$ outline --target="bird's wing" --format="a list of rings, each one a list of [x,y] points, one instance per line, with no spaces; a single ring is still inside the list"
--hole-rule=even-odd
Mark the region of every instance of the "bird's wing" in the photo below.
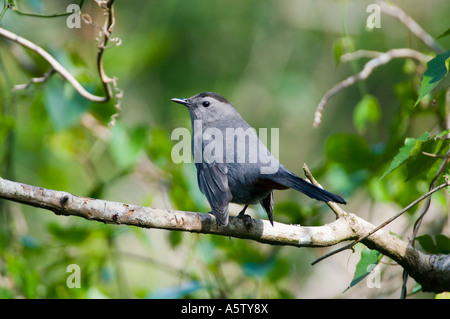
[[[228,168],[226,163],[213,163],[209,164],[205,163],[197,163],[197,175],[199,187],[202,192],[206,197],[212,209],[213,213],[222,225],[228,225],[228,205],[232,198],[232,195],[228,185],[228,176],[227,178]]]

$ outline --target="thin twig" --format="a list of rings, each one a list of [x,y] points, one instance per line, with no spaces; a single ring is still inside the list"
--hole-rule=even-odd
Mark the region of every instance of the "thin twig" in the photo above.
[[[43,18],[49,18],[62,17],[67,16],[73,14],[73,12],[67,12],[52,14],[42,14],[31,12],[24,12],[19,9],[16,4],[10,3],[7,4],[11,6],[11,10],[16,13],[20,15],[32,17]],[[81,8],[83,5],[84,0],[80,0],[78,6]]]
[[[350,86],[359,81],[364,80],[369,76],[376,67],[383,65],[390,61],[393,58],[405,57],[412,58],[420,61],[424,61],[424,56],[419,52],[407,48],[403,49],[397,49],[391,50],[376,57],[367,62],[362,71],[358,75],[351,76],[332,87],[325,95],[319,103],[316,109],[313,125],[313,127],[317,127],[320,125],[325,106],[328,102],[330,98],[340,91]],[[423,30],[421,26],[410,17],[400,8],[382,1],[378,1],[377,3],[380,7],[381,12],[396,18],[401,22],[415,35],[420,39],[429,47],[439,54],[445,52],[444,48],[437,43],[430,35]],[[408,53],[407,56],[394,56],[391,54],[397,50],[402,50]],[[364,52],[355,53],[356,56],[365,54],[366,55],[376,56],[377,54],[372,51],[362,51]],[[349,58],[348,54],[344,60]]]
[[[414,201],[392,217],[380,225],[376,227],[365,235],[360,237],[356,240],[349,244],[338,249],[332,251],[322,256],[311,263],[313,265],[324,259],[325,259],[340,252],[348,249],[352,249],[356,244],[366,239],[382,228],[396,219],[407,211],[414,206],[426,198],[430,198],[431,195],[441,189],[450,185],[448,181],[446,182],[431,190]]]
[[[112,82],[112,79],[107,76],[104,70],[103,65],[103,54],[106,47],[111,34],[112,28],[113,28],[115,19],[114,20],[113,6],[114,0],[111,0],[106,3],[106,7],[105,9],[107,17],[106,20],[105,25],[102,31],[103,35],[103,39],[102,43],[98,46],[97,63],[98,72],[99,74],[105,90],[108,96],[112,96],[111,88],[108,84]]]
[[[426,63],[431,57],[425,55],[413,50],[406,48],[402,48],[398,49],[393,49],[383,53],[377,54],[377,56],[366,63],[363,68],[358,74],[351,76],[335,85],[323,96],[316,109],[313,127],[319,127],[325,107],[328,102],[335,94],[359,81],[367,79],[376,68],[385,64],[386,64],[395,58],[412,58]],[[362,53],[353,53],[357,56],[362,56]],[[346,57],[347,61],[350,57],[347,53]],[[374,51],[369,51],[374,55]]]
[[[414,245],[415,236],[416,236],[422,220],[428,209],[430,205],[431,198],[429,198],[421,213],[419,217],[415,223],[413,233],[410,239],[410,243],[413,247]],[[443,159],[439,168],[437,172],[430,185],[430,189],[434,188],[435,185],[439,177],[444,171],[450,161],[450,150],[449,150]],[[447,179],[447,183],[448,185],[448,181]]]
[[[47,81],[56,71],[52,68],[49,72],[45,73],[43,77],[40,77],[32,78],[28,83],[15,85],[13,88],[13,91],[15,91],[27,89],[33,84],[39,83],[43,83]]]
[[[5,3],[3,8],[0,14],[0,21],[1,21],[4,15],[8,9],[12,8],[12,4],[10,3]]]
[[[0,27],[0,35],[21,45],[35,52],[47,61],[51,65],[55,72],[59,73],[65,80],[69,82],[80,95],[89,100],[95,102],[105,102],[109,100],[111,96],[101,97],[92,94],[85,89],[75,78],[72,74],[68,71],[50,54],[41,47],[30,41],[12,32]]]
[[[393,58],[409,58],[414,59],[421,62],[425,64],[427,62],[432,58],[432,56],[424,54],[421,52],[412,49],[406,48],[400,48],[398,49],[393,49],[390,51]],[[363,58],[368,58],[372,59],[377,58],[384,54],[384,52],[369,50],[358,50],[354,52],[350,52],[343,54],[340,58],[340,62],[344,63]]]
[[[446,156],[447,155],[442,155],[434,154],[422,151],[421,153],[424,155],[435,158],[445,158]]]
[[[419,216],[415,223],[413,228],[413,232],[409,240],[409,246],[414,247],[416,237],[422,221],[430,206],[431,202],[431,197],[429,197],[425,203]],[[440,166],[437,171],[430,185],[430,189],[433,189],[439,177],[444,171],[450,161],[450,148],[442,160],[442,161]],[[401,292],[401,297],[402,299],[406,298],[406,286],[408,275],[407,271],[404,269],[403,276],[403,282]],[[447,176],[444,176],[447,185],[449,184],[449,180]]]
[[[116,103],[114,106],[116,111],[110,118],[108,125],[108,127],[113,127],[116,123],[118,117],[119,117],[122,110],[121,103],[123,96],[123,90],[118,87],[118,78],[116,77],[111,78],[105,74],[103,63],[103,53],[108,46],[108,42],[113,42],[117,46],[121,44],[121,38],[112,38],[111,34],[115,24],[114,8],[113,6],[114,0],[100,1],[102,0],[96,0],[97,4],[104,10],[104,14],[106,17],[105,23],[103,27],[101,27],[93,21],[91,17],[87,14],[83,14],[82,17],[83,21],[87,24],[95,27],[100,30],[98,40],[99,42],[97,56],[97,68],[105,90],[109,96],[115,95]],[[111,84],[113,88],[112,91]]]
[[[27,84],[19,85],[15,86],[15,90],[21,89],[29,87],[31,83],[41,83],[45,81],[55,72],[56,72],[62,75],[64,79],[70,83],[80,95],[89,100],[95,102],[108,102],[113,96],[113,92],[110,86],[111,82],[114,86],[118,102],[116,106],[117,111],[111,122],[115,121],[116,116],[117,117],[120,110],[120,101],[123,95],[122,91],[117,88],[117,78],[111,78],[106,75],[103,66],[103,54],[111,35],[111,32],[114,25],[114,17],[113,6],[114,0],[107,1],[100,1],[99,5],[105,10],[107,17],[104,28],[102,28],[101,34],[103,38],[101,43],[98,47],[97,62],[97,67],[100,78],[106,94],[106,97],[100,97],[92,94],[83,88],[83,86],[54,58],[46,51],[34,43],[7,30],[0,27],[0,35],[36,52],[51,65],[53,71],[39,78],[34,78]],[[83,3],[83,1],[80,1],[80,8]],[[40,16],[38,15],[30,14],[34,16]]]
[[[400,8],[394,5],[387,3],[383,1],[377,1],[377,3],[380,7],[381,12],[396,18],[406,26],[414,35],[420,39],[430,48],[438,54],[445,52],[445,50],[439,43],[435,41],[433,37],[426,32],[416,21],[409,16]]]
[[[330,202],[326,202],[326,203],[331,209],[335,214],[337,218],[341,217],[346,215],[347,213],[343,210],[334,202],[328,201]],[[311,183],[321,188],[323,188],[317,181],[313,176],[306,163],[304,163],[303,166],[303,168],[305,175]]]

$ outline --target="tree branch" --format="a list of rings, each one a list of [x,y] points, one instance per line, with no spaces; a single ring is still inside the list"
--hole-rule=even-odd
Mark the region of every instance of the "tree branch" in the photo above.
[[[21,45],[35,52],[48,62],[52,67],[51,71],[42,77],[38,78],[34,78],[27,84],[17,85],[13,88],[16,90],[27,88],[33,83],[41,83],[45,81],[56,72],[60,74],[67,82],[69,82],[80,95],[89,100],[95,102],[108,102],[113,96],[113,92],[109,84],[112,83],[117,91],[117,97],[120,101],[122,93],[117,88],[117,79],[108,77],[105,72],[103,66],[103,54],[111,35],[111,32],[114,26],[114,17],[113,6],[114,0],[105,1],[105,4],[99,3],[105,11],[106,18],[105,25],[101,30],[100,36],[102,37],[101,42],[98,47],[97,62],[97,68],[105,93],[104,97],[97,96],[89,92],[76,80],[74,76],[61,65],[54,57],[41,47],[31,41],[24,38],[12,32],[0,27],[0,35]],[[112,120],[114,121],[120,110],[120,105],[118,103],[117,112]],[[41,15],[27,14],[25,15],[30,15],[44,17]],[[60,15],[51,15],[47,17],[54,17]],[[73,14],[70,12],[68,13],[64,13],[64,15]],[[80,8],[83,2],[84,1],[80,1]],[[21,12],[16,10],[19,14]]]
[[[417,220],[416,221],[413,228],[413,232],[409,240],[409,245],[414,247],[416,237],[422,221],[430,206],[431,202],[431,197],[428,197]],[[445,169],[449,163],[450,159],[450,149],[449,149],[443,159],[429,187],[430,191],[439,187],[434,188],[438,179],[443,173]],[[403,277],[403,281],[401,297],[403,300],[406,296],[406,287],[408,272],[404,269]],[[444,184],[449,185],[449,181],[448,176],[444,176],[445,180]]]
[[[346,226],[344,220],[339,220],[323,226],[315,227],[303,227],[278,223],[273,228],[267,220],[252,220],[252,224],[246,224],[239,218],[231,217],[229,226],[223,227],[217,224],[213,215],[202,213],[180,211],[169,209],[159,209],[90,198],[76,196],[66,192],[52,190],[15,182],[0,178],[0,198],[2,198],[52,211],[58,215],[71,215],[112,224],[123,224],[145,228],[151,228],[220,235],[253,240],[263,243],[277,245],[288,245],[300,247],[316,247],[331,246],[354,236],[353,232],[350,227]]]
[[[336,94],[346,88],[351,86],[357,82],[365,80],[369,77],[376,68],[388,63],[395,58],[412,58],[426,63],[431,57],[414,50],[406,48],[401,48],[399,49],[393,49],[383,53],[381,52],[361,50],[351,53],[344,54],[343,57],[345,61],[351,60],[357,58],[371,56],[376,56],[365,64],[362,70],[357,74],[349,77],[333,86],[330,90],[326,92],[317,106],[314,118],[313,127],[319,127],[325,107],[329,100]]]
[[[21,45],[35,52],[43,58],[52,66],[53,70],[61,75],[66,81],[70,83],[79,94],[85,98],[94,102],[106,102],[111,98],[108,96],[104,97],[100,97],[90,93],[78,82],[72,74],[68,71],[50,54],[41,47],[30,41],[12,32],[0,27],[0,35]]]
[[[375,68],[387,63],[394,58],[412,58],[423,62],[427,62],[427,56],[417,51],[406,48],[395,49],[382,53],[374,51],[361,50],[353,53],[348,53],[342,56],[341,60],[346,61],[362,57],[369,57],[372,59],[366,63],[363,69],[360,73],[349,77],[333,86],[323,97],[317,106],[313,123],[313,127],[319,127],[325,107],[331,97],[337,93],[359,81],[367,79]],[[385,14],[395,17],[401,22],[416,36],[420,39],[430,48],[438,54],[445,52],[444,48],[427,33],[423,29],[415,20],[410,17],[400,8],[382,1],[377,1],[381,11]]]
[[[77,216],[90,220],[113,224],[123,224],[140,227],[183,231],[207,234],[212,234],[245,239],[249,239],[262,243],[276,245],[287,245],[299,247],[319,247],[332,246],[347,240],[354,240],[370,232],[375,226],[351,213],[343,214],[333,222],[322,226],[311,227],[295,225],[289,225],[275,222],[273,228],[267,220],[254,220],[250,223],[246,223],[235,217],[231,217],[229,225],[225,227],[218,225],[213,215],[201,213],[179,211],[168,209],[157,209],[122,203],[76,196],[66,192],[47,189],[11,181],[0,178],[0,197],[9,200],[49,210],[59,215]],[[412,277],[422,284],[424,291],[431,291],[438,292],[450,290],[450,257],[446,255],[426,255],[416,250],[403,241],[389,234],[382,229],[363,241],[369,248],[378,250],[383,254],[390,257],[404,267]]]
[[[358,243],[365,240],[370,236],[390,223],[402,215],[411,208],[426,198],[429,199],[433,193],[437,192],[437,191],[450,185],[448,181],[446,182],[431,190],[414,201],[392,217],[366,234],[349,244],[345,246],[331,252],[315,260],[312,264],[313,265],[322,260],[347,249],[351,249]],[[413,246],[410,239],[409,243],[413,248]]]
[[[409,16],[400,8],[394,5],[387,3],[383,1],[377,1],[377,3],[380,7],[381,12],[396,18],[406,26],[414,35],[420,39],[430,48],[438,54],[445,52],[445,50],[440,44],[435,41],[433,37],[426,32],[416,21]]]

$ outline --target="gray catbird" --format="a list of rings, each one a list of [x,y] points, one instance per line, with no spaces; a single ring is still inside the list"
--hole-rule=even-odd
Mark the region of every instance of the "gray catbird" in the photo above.
[[[232,104],[219,94],[211,92],[205,92],[193,96],[187,99],[175,98],[171,100],[184,105],[189,109],[193,129],[192,150],[197,171],[197,176],[199,188],[206,197],[218,222],[226,227],[229,220],[228,206],[230,202],[245,205],[238,217],[246,217],[245,212],[249,204],[255,204],[260,203],[265,210],[272,225],[273,225],[273,189],[281,190],[292,188],[314,199],[326,202],[330,201],[345,204],[345,200],[340,197],[310,183],[291,172],[278,162],[259,139],[254,130],[242,118]]]

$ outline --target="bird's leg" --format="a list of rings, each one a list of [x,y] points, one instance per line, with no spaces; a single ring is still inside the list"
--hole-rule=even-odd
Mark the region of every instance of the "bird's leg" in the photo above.
[[[250,223],[252,219],[250,215],[245,214],[246,209],[248,208],[248,204],[247,203],[238,215],[237,218],[243,219],[246,224]]]
[[[248,207],[248,204],[246,204],[243,209],[242,209],[238,215],[238,218],[244,218],[244,216],[248,216],[249,215],[245,215],[245,212]]]

